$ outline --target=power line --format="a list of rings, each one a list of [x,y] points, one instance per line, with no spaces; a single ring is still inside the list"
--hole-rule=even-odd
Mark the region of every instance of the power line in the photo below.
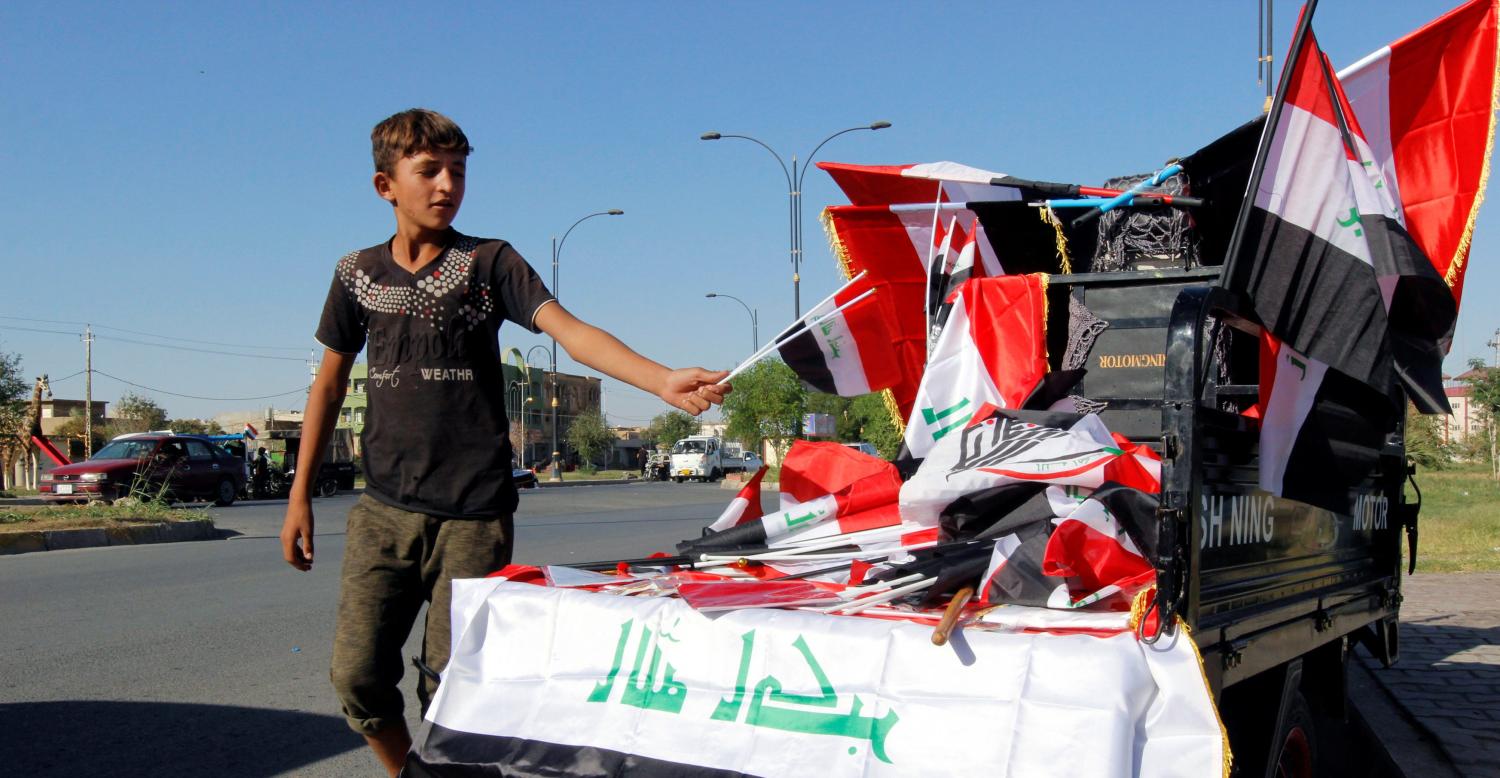
[[[81,337],[81,333],[70,331],[56,330],[35,328],[12,325],[0,325],[0,329],[11,331],[23,331],[41,333],[69,335],[77,337]],[[1,318],[10,318],[8,317],[0,317]]]
[[[289,361],[301,363],[307,361],[303,358],[275,356],[197,348],[150,342],[112,336],[96,336],[97,339],[168,349],[227,356],[232,356],[256,359],[285,361]]]
[[[301,387],[276,394],[248,397],[212,397],[183,394],[139,384],[110,374],[96,368],[93,372],[136,388],[170,396],[191,399],[214,401],[243,401],[270,399],[307,392],[307,387]]]
[[[167,340],[205,345],[268,350],[303,351],[303,347],[263,345],[210,341],[172,336],[99,324],[91,325],[96,328]],[[56,320],[26,317],[0,315],[0,319],[38,323],[75,325],[80,326],[88,326],[88,322],[64,320]],[[31,330],[42,332],[61,332],[49,330]],[[61,334],[79,334],[67,332]],[[18,327],[14,329],[26,329]]]
[[[304,351],[305,347],[257,345],[200,340],[163,335],[104,325],[92,325],[98,328],[169,340],[206,345],[212,345],[236,348],[243,348],[275,350]]]

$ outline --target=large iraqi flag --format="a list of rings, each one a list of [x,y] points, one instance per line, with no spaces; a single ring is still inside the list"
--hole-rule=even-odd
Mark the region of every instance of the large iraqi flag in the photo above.
[[[1449,410],[1441,385],[1442,342],[1451,334],[1456,316],[1455,302],[1446,284],[1401,224],[1401,210],[1379,170],[1359,124],[1311,30],[1310,19],[1303,18],[1257,156],[1258,178],[1254,174],[1223,276],[1224,286],[1248,295],[1258,316],[1274,335],[1295,350],[1376,389],[1389,385],[1392,367],[1415,404],[1426,413]]]
[[[1373,53],[1338,74],[1387,186],[1398,203],[1407,230],[1451,287],[1455,301],[1460,300],[1472,235],[1488,174],[1496,124],[1497,92],[1497,0],[1472,0]]]
[[[1192,640],[1182,628],[1149,645],[1137,639],[1120,614],[1091,615],[1105,628],[1067,630],[1082,614],[1007,608],[1002,616],[1025,621],[1026,628],[966,631],[957,645],[933,646],[931,624],[776,609],[739,609],[707,617],[679,598],[630,597],[485,579],[454,581],[452,655],[405,767],[411,776],[760,776],[823,778],[891,776],[1095,776],[1106,778],[1227,775],[1228,753]]]

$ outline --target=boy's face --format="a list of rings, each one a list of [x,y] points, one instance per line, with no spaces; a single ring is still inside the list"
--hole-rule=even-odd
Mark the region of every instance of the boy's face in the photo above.
[[[377,171],[373,183],[378,194],[394,206],[398,223],[435,231],[446,230],[455,219],[465,193],[466,156],[458,151],[420,151],[397,161],[393,175]]]

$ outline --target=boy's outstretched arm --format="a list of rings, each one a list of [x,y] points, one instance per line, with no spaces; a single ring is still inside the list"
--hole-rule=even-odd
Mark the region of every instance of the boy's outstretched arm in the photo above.
[[[710,371],[700,368],[670,369],[641,355],[607,332],[576,318],[555,301],[545,305],[536,312],[535,324],[542,331],[555,338],[574,359],[609,376],[654,394],[673,407],[696,416],[714,404],[719,404],[730,390],[729,385],[718,383],[727,375],[727,371]]]
[[[303,432],[297,458],[297,466],[280,537],[285,561],[301,571],[309,570],[313,563],[313,544],[314,520],[311,503],[312,483],[322,463],[324,451],[338,417],[338,413],[345,395],[350,372],[357,356],[325,349],[325,353],[309,394],[304,414]]]

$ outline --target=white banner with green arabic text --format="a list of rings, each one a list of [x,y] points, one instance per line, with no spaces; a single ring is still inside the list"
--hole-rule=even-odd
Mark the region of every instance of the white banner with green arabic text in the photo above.
[[[483,579],[454,581],[453,654],[408,767],[412,775],[545,774],[565,775],[950,776],[1201,776],[1222,774],[1225,756],[1222,734],[1193,649],[1182,633],[1147,647],[1130,635],[1053,634],[1015,629],[963,630],[944,648],[931,645],[932,628],[905,622],[781,610],[742,610],[704,616],[678,599],[616,596]]]

